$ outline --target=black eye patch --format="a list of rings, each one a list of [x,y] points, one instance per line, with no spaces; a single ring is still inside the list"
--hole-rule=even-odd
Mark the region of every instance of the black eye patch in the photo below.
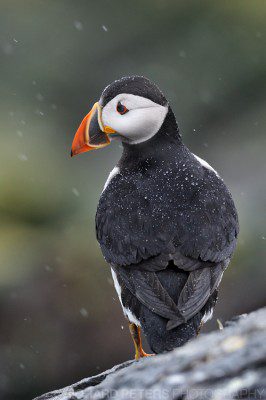
[[[127,106],[125,106],[120,102],[118,102],[117,105],[116,109],[118,113],[122,115],[128,112],[129,110],[125,107]]]

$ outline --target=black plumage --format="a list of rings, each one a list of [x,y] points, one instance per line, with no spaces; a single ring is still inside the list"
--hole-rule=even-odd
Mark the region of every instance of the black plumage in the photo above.
[[[103,107],[112,99],[120,93],[124,93],[131,94],[143,97],[151,100],[160,105],[166,105],[167,101],[163,94],[157,86],[147,78],[138,76],[133,76],[131,77],[124,77],[114,82],[106,87],[103,92],[100,101],[101,106]]]
[[[121,286],[123,303],[125,308],[133,311],[133,312],[138,318],[143,331],[147,339],[151,349],[155,353],[160,353],[171,350],[184,344],[191,338],[198,334],[201,324],[202,318],[212,310],[216,302],[217,296],[217,290],[215,290],[206,303],[198,313],[186,323],[178,325],[178,326],[172,329],[167,329],[167,319],[162,317],[158,314],[147,307],[134,296],[132,294],[123,280],[122,276],[118,273],[118,279]],[[157,272],[157,277],[169,295],[175,303],[178,303],[179,295],[187,280],[189,273],[178,268],[170,262],[168,268]]]
[[[140,323],[153,351],[159,353],[181,345],[197,334],[203,318],[213,307],[216,301],[219,283],[235,248],[238,231],[238,222],[237,213],[230,193],[222,180],[215,171],[209,168],[199,161],[182,142],[175,116],[169,106],[167,115],[160,129],[151,139],[139,144],[123,143],[123,153],[118,165],[118,173],[113,177],[101,196],[96,215],[96,224],[97,238],[104,256],[116,275],[121,289],[121,298],[124,308],[129,309]],[[157,87],[144,78],[126,78],[110,86],[102,93],[101,104],[105,104],[120,92],[146,97],[159,104],[167,104],[166,99]]]

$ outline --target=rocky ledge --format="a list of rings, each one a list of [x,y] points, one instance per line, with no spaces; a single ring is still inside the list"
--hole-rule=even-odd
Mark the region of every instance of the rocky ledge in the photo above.
[[[225,324],[224,329],[202,335],[182,347],[168,353],[136,361],[128,361],[98,375],[88,378],[64,388],[39,396],[34,400],[101,400],[105,399],[126,400],[173,400],[207,400],[252,399],[266,399],[266,307],[247,315],[240,316]]]

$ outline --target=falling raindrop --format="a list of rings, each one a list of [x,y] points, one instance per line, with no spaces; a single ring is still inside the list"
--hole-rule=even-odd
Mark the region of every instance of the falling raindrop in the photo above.
[[[18,157],[19,160],[22,161],[27,161],[28,159],[28,157],[24,154],[19,154]]]
[[[88,316],[88,312],[85,308],[81,308],[80,310],[80,314],[85,318],[89,317]]]
[[[37,93],[36,95],[36,99],[39,101],[43,101],[44,100],[44,96],[40,93]]]
[[[80,195],[79,191],[74,187],[72,189],[72,193],[77,197],[81,196]]]
[[[74,26],[78,31],[82,31],[83,29],[83,25],[81,21],[75,20],[74,22]]]
[[[35,112],[37,115],[44,116],[44,112],[38,109],[36,109]]]

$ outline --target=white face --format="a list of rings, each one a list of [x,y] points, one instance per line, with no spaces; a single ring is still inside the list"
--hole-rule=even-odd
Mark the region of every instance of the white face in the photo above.
[[[104,126],[109,126],[119,134],[121,138],[133,144],[140,143],[149,139],[157,133],[163,122],[168,111],[168,106],[162,106],[150,100],[143,97],[130,94],[122,94],[124,93],[118,95],[106,104],[102,111],[102,120]],[[117,110],[117,105],[120,103],[127,108],[128,112],[121,115]],[[111,134],[109,138],[113,138]]]

